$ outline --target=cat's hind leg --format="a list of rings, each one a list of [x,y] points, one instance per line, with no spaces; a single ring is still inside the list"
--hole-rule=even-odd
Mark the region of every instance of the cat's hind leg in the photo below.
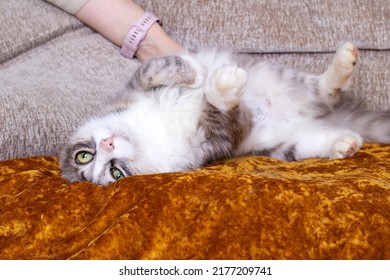
[[[340,46],[337,51],[331,63],[324,73],[319,77],[319,81],[318,85],[320,94],[322,98],[327,104],[332,105],[336,104],[340,99],[340,95],[341,91],[346,89],[350,82],[353,73],[357,65],[359,58],[359,52],[357,48],[353,43],[347,42]]]
[[[308,134],[302,133],[303,136],[296,146],[297,153],[300,159],[316,157],[332,159],[339,159],[351,157],[356,154],[363,144],[363,139],[359,134],[351,130],[335,128],[323,129],[324,130]]]
[[[309,158],[316,158],[339,159],[351,157],[356,154],[363,144],[363,140],[360,134],[351,130],[324,125],[320,122],[316,122],[311,123],[301,124],[297,126],[292,126],[285,128],[280,128],[279,131],[285,131],[288,136],[286,140],[278,145],[273,149],[270,149],[270,156],[289,161],[297,160],[298,161]]]
[[[339,159],[344,158],[351,157],[356,154],[361,147],[363,143],[363,141],[359,134],[351,133],[343,136],[342,136],[333,143],[330,152],[329,158],[332,159]]]

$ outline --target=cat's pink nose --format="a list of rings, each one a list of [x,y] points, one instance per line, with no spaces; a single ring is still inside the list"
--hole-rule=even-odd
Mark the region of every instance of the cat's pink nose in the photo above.
[[[114,143],[114,137],[109,137],[109,138],[101,140],[100,145],[101,147],[107,151],[111,152],[115,148]]]

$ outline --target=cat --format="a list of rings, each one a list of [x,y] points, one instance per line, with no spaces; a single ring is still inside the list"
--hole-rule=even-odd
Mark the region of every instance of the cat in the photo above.
[[[319,75],[311,74],[266,62],[240,61],[231,53],[210,51],[151,59],[139,67],[123,92],[119,94],[111,112],[104,116],[92,119],[78,129],[65,146],[60,155],[60,166],[64,177],[71,181],[89,181],[96,184],[105,185],[127,176],[166,172],[184,171],[197,168],[221,159],[246,155],[262,155],[288,161],[298,161],[309,158],[340,159],[353,156],[360,148],[364,141],[371,142],[390,143],[390,111],[369,111],[344,96],[343,92],[347,87],[359,60],[359,52],[355,45],[349,42],[340,46],[325,72]]]

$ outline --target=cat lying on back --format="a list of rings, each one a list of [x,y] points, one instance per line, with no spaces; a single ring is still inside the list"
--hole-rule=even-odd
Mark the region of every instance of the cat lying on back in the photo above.
[[[334,159],[346,158],[355,154],[365,141],[372,142],[390,143],[390,111],[370,112],[355,105],[342,96],[342,91],[348,84],[358,61],[358,50],[352,43],[346,43],[339,48],[331,64],[322,75],[309,74],[262,62],[242,63],[226,53],[204,52],[191,56],[186,54],[150,60],[139,67],[124,93],[119,96],[115,109],[105,116],[91,120],[77,130],[61,153],[60,164],[63,175],[70,181],[89,181],[97,184],[106,185],[125,176],[154,173],[190,170],[224,158],[251,154],[264,155],[288,161],[301,160],[314,157]]]

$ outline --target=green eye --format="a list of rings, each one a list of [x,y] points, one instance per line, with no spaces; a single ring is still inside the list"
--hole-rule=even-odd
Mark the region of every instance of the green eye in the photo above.
[[[92,153],[84,151],[83,151],[76,154],[76,162],[79,164],[86,164],[92,161],[94,157]]]
[[[110,173],[111,171],[111,176],[116,180],[118,180],[125,177],[123,173],[117,168],[115,167],[111,167]]]

